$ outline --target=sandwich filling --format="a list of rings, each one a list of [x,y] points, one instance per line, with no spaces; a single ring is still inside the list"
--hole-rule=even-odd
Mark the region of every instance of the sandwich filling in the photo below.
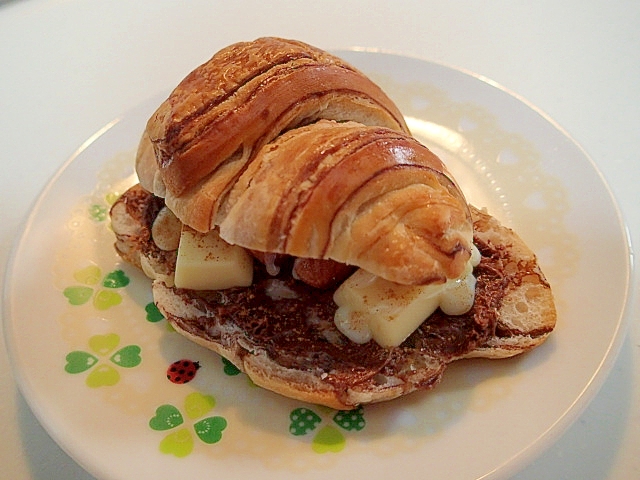
[[[337,306],[333,319],[338,330],[350,340],[358,344],[363,344],[373,340],[383,347],[399,346],[422,322],[439,308],[447,315],[460,315],[470,310],[474,302],[476,281],[472,269],[479,264],[480,254],[474,245],[472,256],[462,274],[457,278],[426,285],[400,285],[359,268],[338,286],[339,278],[329,283],[335,290],[332,300]],[[249,287],[253,282],[253,267],[254,257],[244,248],[229,244],[222,239],[216,229],[206,233],[198,232],[177,222],[169,222],[170,210],[163,208],[153,222],[151,233],[157,245],[175,245],[177,236],[177,256],[173,284],[176,288],[195,290],[223,290],[236,287]],[[271,254],[260,254],[256,252],[264,264],[266,272],[273,276],[280,272],[275,263],[276,256]]]
[[[461,277],[444,282],[425,285],[402,285],[383,279],[364,270],[329,264],[331,276],[318,284],[318,261],[313,261],[313,281],[305,270],[295,267],[303,262],[280,255],[250,252],[242,247],[231,245],[221,239],[217,229],[203,234],[184,225],[165,207],[158,203],[163,201],[137,186],[123,196],[123,205],[127,200],[134,209],[146,204],[154,206],[146,216],[135,213],[148,227],[152,249],[145,247],[149,254],[140,256],[141,267],[148,276],[178,289],[201,291],[226,291],[230,289],[252,287],[254,293],[260,290],[259,283],[263,282],[264,294],[272,300],[292,299],[306,297],[292,284],[304,284],[312,297],[330,296],[329,302],[334,310],[331,316],[338,332],[356,344],[364,344],[372,340],[382,347],[398,347],[429,317],[438,309],[446,315],[457,316],[467,313],[474,304],[476,288],[474,269],[480,262],[480,253],[474,244],[471,257]],[[164,269],[155,266],[159,257]],[[260,273],[256,273],[255,263],[259,264]],[[282,282],[282,275],[287,276],[287,281]],[[173,258],[167,263],[166,255]],[[265,283],[264,278],[274,280]]]

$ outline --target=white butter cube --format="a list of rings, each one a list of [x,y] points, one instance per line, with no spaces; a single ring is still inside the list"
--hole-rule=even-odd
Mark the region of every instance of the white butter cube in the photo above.
[[[367,328],[370,337],[382,346],[386,347],[399,345],[430,315],[438,308],[443,285],[415,286],[400,285],[383,279],[360,269],[345,281],[334,294],[334,300],[339,307],[336,316],[336,324],[341,331],[352,340],[360,343],[367,338]]]
[[[182,230],[178,249],[174,282],[176,287],[181,288],[199,290],[216,290],[234,287],[245,287],[251,285],[253,276],[253,260],[249,253],[239,246],[231,245],[222,240],[216,229],[204,234],[185,226]]]
[[[475,297],[476,280],[473,274],[473,268],[479,264],[481,259],[480,252],[473,245],[471,258],[462,276],[444,283],[421,286],[399,285],[360,269],[347,279],[336,291],[333,298],[338,307],[334,317],[335,327],[355,343],[365,343],[372,339],[384,347],[398,346],[422,324],[439,307],[448,315],[462,315],[472,308]]]

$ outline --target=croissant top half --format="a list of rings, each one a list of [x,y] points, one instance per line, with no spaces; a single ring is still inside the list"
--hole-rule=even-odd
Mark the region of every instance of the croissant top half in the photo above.
[[[219,226],[221,238],[249,249],[308,258],[325,258],[356,266],[401,284],[426,284],[460,276],[471,253],[472,221],[466,200],[441,160],[409,134],[401,112],[378,86],[360,72],[334,56],[303,43],[275,38],[264,38],[227,47],[186,77],[151,117],[139,147],[136,166],[141,185],[161,197],[182,222],[203,233]]]
[[[301,42],[270,37],[249,42],[237,43],[223,49],[188,75],[173,91],[150,118],[139,149],[137,168],[143,186],[164,198],[181,220],[197,230],[208,231],[215,225],[220,201],[256,151],[284,131],[323,118],[341,121],[352,120],[368,125],[378,125],[408,132],[403,116],[396,106],[376,84],[349,64],[326,52]],[[191,194],[194,189],[207,191],[208,201],[195,203]]]

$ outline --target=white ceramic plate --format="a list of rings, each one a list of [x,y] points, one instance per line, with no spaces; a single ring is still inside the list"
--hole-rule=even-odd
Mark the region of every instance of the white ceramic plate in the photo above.
[[[243,374],[236,375],[217,356],[185,341],[151,311],[149,282],[114,254],[106,212],[115,195],[134,182],[133,154],[146,120],[162,99],[152,99],[113,122],[87,141],[56,175],[36,203],[12,257],[5,290],[5,327],[10,357],[25,398],[48,432],[71,456],[97,478],[114,479],[200,478],[204,475],[220,478],[443,478],[495,478],[512,474],[556,439],[592,398],[609,369],[619,348],[629,289],[630,253],[624,225],[607,186],[585,153],[552,122],[520,99],[484,79],[425,61],[381,53],[357,51],[339,53],[376,79],[403,110],[415,135],[444,157],[470,199],[516,229],[538,254],[556,295],[559,324],[549,341],[530,354],[504,361],[465,361],[450,367],[438,389],[385,404],[366,407],[353,416],[289,400],[252,386]],[[200,364],[192,381],[181,384],[167,380],[169,364],[182,358]]]

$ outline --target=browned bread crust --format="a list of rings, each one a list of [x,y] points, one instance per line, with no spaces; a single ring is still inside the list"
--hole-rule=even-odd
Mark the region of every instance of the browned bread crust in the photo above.
[[[425,284],[459,277],[471,254],[472,222],[467,202],[440,159],[411,136],[382,127],[370,127],[354,122],[339,123],[325,120],[289,131],[262,148],[231,190],[227,201],[229,208],[220,224],[220,234],[227,242],[253,250],[288,254],[296,257],[329,259],[360,267],[383,278],[402,284]]]
[[[143,186],[166,199],[168,205],[184,223],[200,231],[209,231],[216,222],[219,204],[232,184],[258,149],[286,130],[321,119],[352,120],[365,124],[384,126],[397,130],[408,131],[402,114],[381,89],[358,70],[333,55],[301,42],[270,37],[229,45],[192,72],[180,83],[150,119],[142,139],[137,160],[137,169]]]
[[[536,256],[514,231],[501,225],[499,221],[484,211],[471,207],[474,220],[474,242],[484,256],[491,254],[494,267],[502,278],[504,295],[500,303],[498,320],[494,334],[474,350],[464,356],[470,358],[475,357],[498,358],[509,357],[530,350],[543,342],[555,327],[556,319],[556,308],[551,288],[539,266]]]

